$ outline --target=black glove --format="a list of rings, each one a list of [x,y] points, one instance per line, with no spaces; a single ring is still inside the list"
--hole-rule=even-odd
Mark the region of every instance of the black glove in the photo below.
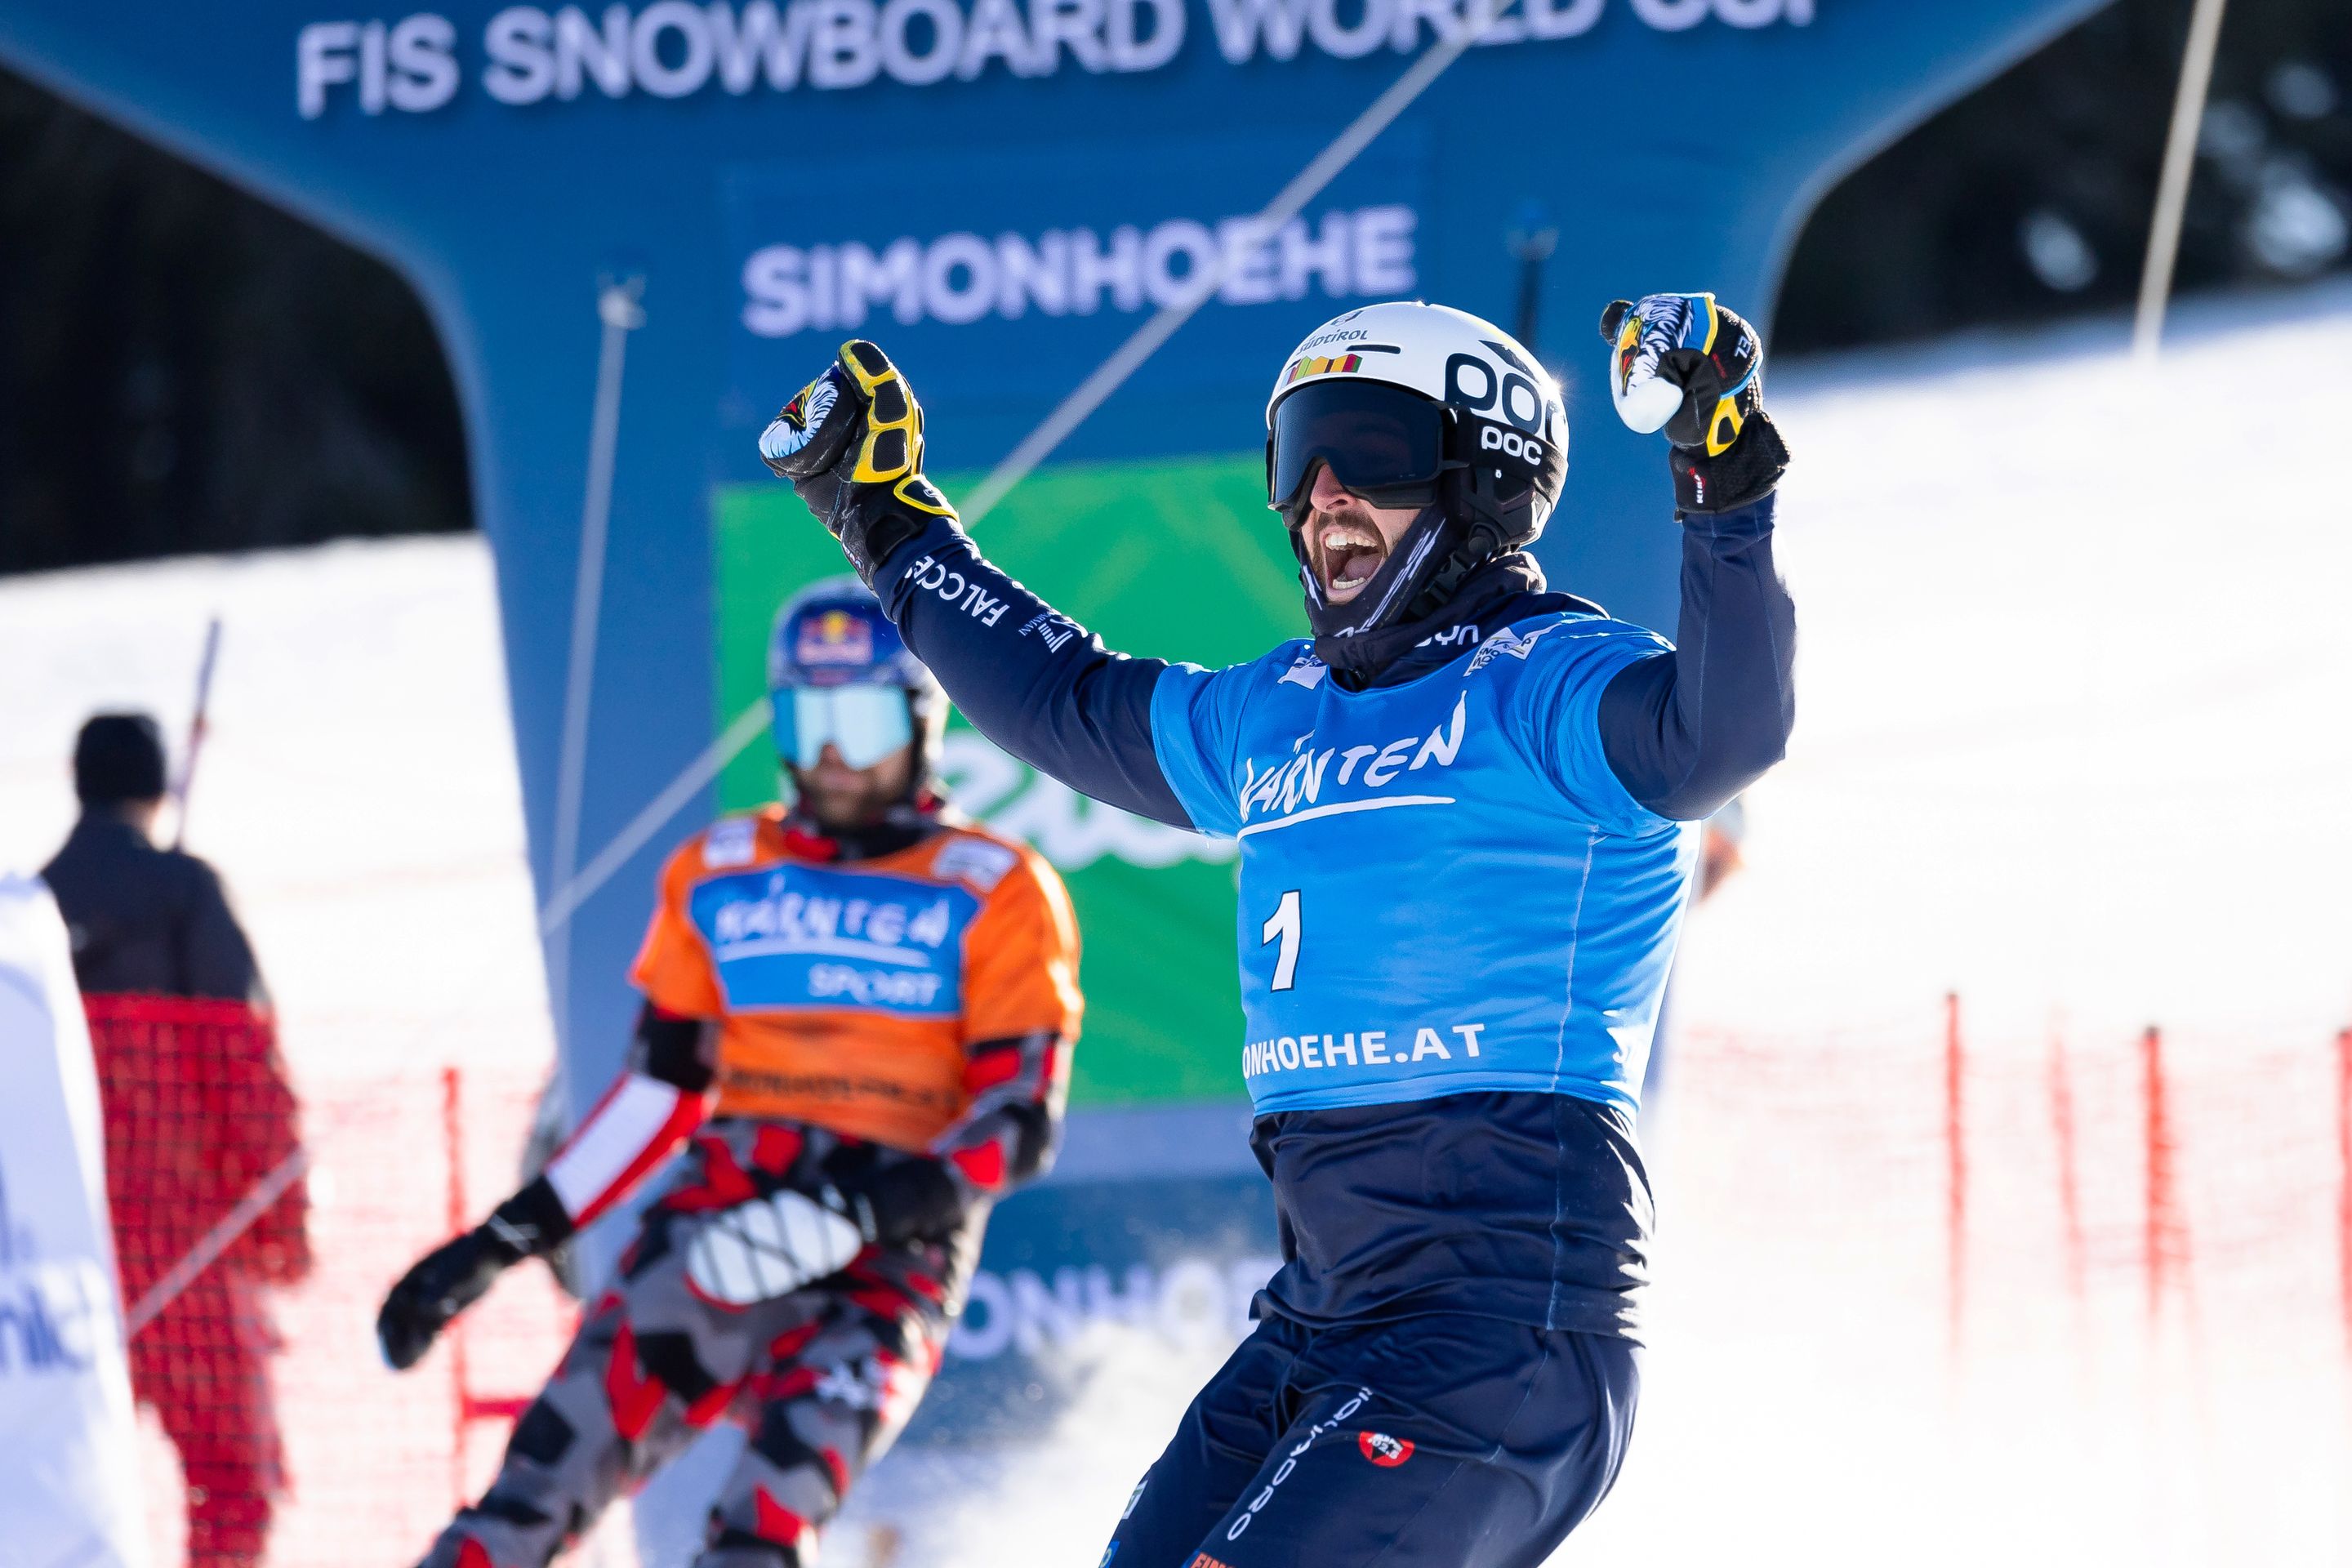
[[[412,1267],[388,1292],[375,1325],[382,1355],[394,1371],[405,1371],[421,1359],[443,1328],[488,1291],[501,1272],[526,1258],[554,1247],[572,1234],[572,1222],[546,1178],[541,1176],[499,1207],[488,1221],[435,1249]]]
[[[956,518],[945,498],[922,474],[922,413],[904,378],[877,346],[861,339],[844,343],[834,363],[786,405],[759,439],[761,456],[773,472],[792,482],[800,497],[837,538],[860,578],[870,586],[876,571],[894,549],[920,531],[934,517]]]
[[[854,1219],[870,1238],[887,1244],[949,1237],[966,1217],[970,1203],[943,1160],[886,1151],[878,1145],[857,1142],[838,1147],[823,1160],[815,1187],[819,1201]]]
[[[1745,320],[1705,294],[1651,294],[1637,301],[1613,300],[1601,317],[1601,335],[1612,350],[1610,381],[1613,402],[1625,423],[1639,433],[1665,430],[1678,510],[1690,514],[1728,511],[1759,500],[1775,488],[1789,461],[1789,451],[1761,404],[1763,354],[1760,338]]]

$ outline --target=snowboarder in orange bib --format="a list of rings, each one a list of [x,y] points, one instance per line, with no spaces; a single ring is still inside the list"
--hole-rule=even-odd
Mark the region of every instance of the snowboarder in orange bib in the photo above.
[[[930,784],[947,700],[860,584],[849,577],[809,588],[780,614],[769,660],[777,742],[797,804],[722,820],[673,855],[633,978],[646,995],[628,1068],[536,1180],[411,1269],[391,1291],[377,1325],[386,1360],[404,1369],[507,1267],[550,1248],[609,1208],[692,1138],[551,1382],[518,1424],[499,1476],[478,1503],[460,1512],[425,1560],[430,1568],[537,1568],[585,1530],[615,1494],[642,1481],[719,1420],[741,1423],[751,1442],[713,1509],[701,1564],[799,1568],[853,1481],[904,1426],[940,1362],[994,1197],[1044,1172],[1056,1142],[1080,1012],[1076,923],[1058,876],[1033,851],[962,822]]]

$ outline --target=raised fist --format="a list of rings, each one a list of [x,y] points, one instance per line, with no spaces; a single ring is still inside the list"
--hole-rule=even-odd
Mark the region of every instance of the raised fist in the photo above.
[[[855,570],[870,585],[876,569],[898,545],[919,532],[931,517],[955,518],[954,510],[922,473],[922,413],[903,376],[876,344],[861,340],[845,342],[832,365],[785,405],[760,438],[760,454],[772,471],[792,482],[802,499],[841,542]]]
[[[1759,336],[1743,318],[1717,303],[1713,294],[1650,294],[1636,301],[1614,300],[1602,312],[1600,333],[1611,348],[1610,384],[1614,406],[1629,427],[1645,434],[1664,429],[1672,446],[1670,461],[1679,508],[1685,512],[1719,512],[1753,503],[1771,491],[1788,463],[1788,452],[1761,402],[1763,351]]]

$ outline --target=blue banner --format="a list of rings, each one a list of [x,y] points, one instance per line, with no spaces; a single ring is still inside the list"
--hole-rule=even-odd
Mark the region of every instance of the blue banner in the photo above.
[[[736,717],[714,708],[715,518],[734,486],[768,482],[752,449],[756,430],[851,331],[881,340],[927,398],[934,466],[974,475],[1000,461],[1156,310],[1191,300],[1213,258],[1223,273],[1195,315],[1052,455],[1072,465],[1217,457],[1228,471],[1261,446],[1265,392],[1305,330],[1352,301],[1414,294],[1510,321],[1524,278],[1506,237],[1514,226],[1559,230],[1535,291],[1542,356],[1562,369],[1575,442],[1564,498],[1540,551],[1554,581],[1635,620],[1672,627],[1676,548],[1664,453],[1617,426],[1598,386],[1597,313],[1612,297],[1702,287],[1767,322],[1783,259],[1811,205],[1847,167],[2096,4],[2095,0],[1514,0],[1426,90],[1385,100],[1423,51],[1470,26],[1470,0],[732,0],[503,5],[474,0],[390,15],[339,10],[320,0],[254,0],[228,10],[171,0],[15,0],[0,12],[0,60],[385,258],[418,287],[448,353],[466,418],[478,514],[497,552],[517,742],[539,892],[554,896],[557,780],[604,281],[638,279],[646,321],[629,337],[578,824],[585,865]],[[1181,1167],[1185,1143],[1136,1137],[1107,1143],[1101,1163],[1005,1207],[936,1418],[1050,1380],[1057,1324],[1097,1312],[1172,1322],[1187,1289],[1226,1321],[1271,1241],[1264,1184],[1245,1166],[1139,1185],[1117,1179]],[[625,982],[663,853],[707,816],[707,792],[666,822],[555,932],[570,1103],[589,1105],[618,1068],[636,1000]],[[1114,505],[1077,547],[1117,560],[1061,607],[1090,619],[1097,598],[1148,576],[1165,536],[1124,527]],[[1292,220],[1263,232],[1249,218],[1332,148],[1337,170]],[[1168,608],[1208,648],[1224,605],[1208,600]],[[1348,130],[1377,101],[1394,121],[1348,157]],[[1232,560],[1264,560],[1236,509],[1223,538]]]
[[[924,400],[930,426],[970,447],[968,426],[1008,411],[1030,422],[1071,388],[1074,374],[1102,362],[1155,310],[1201,300],[1179,343],[1147,362],[1128,384],[1137,398],[1266,395],[1284,353],[1318,322],[1355,304],[1416,294],[1423,285],[1425,137],[1410,131],[1387,138],[1353,163],[1297,218],[1261,233],[1253,219],[1284,178],[1317,156],[1320,143],[1294,135],[1179,139],[1126,150],[1109,179],[1100,150],[1053,145],[1016,154],[1030,195],[1016,206],[1004,198],[1002,153],[903,153],[829,163],[835,186],[823,204],[808,203],[806,171],[785,164],[733,170],[725,181],[730,258],[740,291],[730,353],[730,397],[759,408],[803,381],[848,335],[884,339]]]

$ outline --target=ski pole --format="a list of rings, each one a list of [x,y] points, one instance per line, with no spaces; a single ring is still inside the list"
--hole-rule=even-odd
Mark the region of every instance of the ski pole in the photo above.
[[[222,634],[222,619],[215,614],[209,622],[198,672],[195,700],[182,769],[172,794],[176,813],[173,848],[179,851],[184,845],[187,820],[188,799],[201,745],[206,733],[209,696]]]

